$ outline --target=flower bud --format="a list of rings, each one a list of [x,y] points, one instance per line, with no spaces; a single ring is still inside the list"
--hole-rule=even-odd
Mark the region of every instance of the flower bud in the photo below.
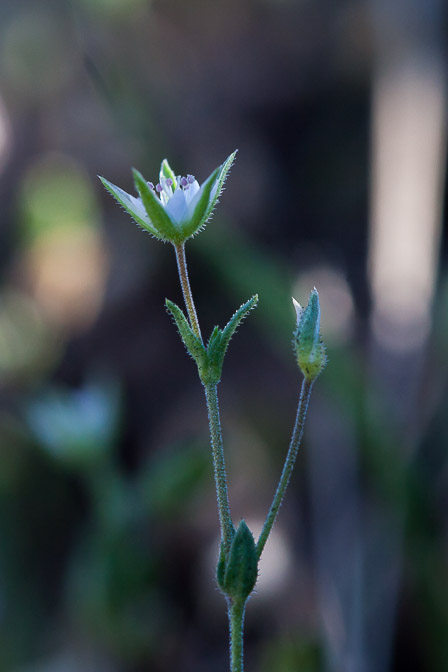
[[[298,364],[303,374],[308,382],[313,382],[323,370],[327,361],[324,344],[323,344],[320,332],[320,306],[318,293],[315,287],[311,292],[308,304],[306,308],[302,308],[298,302],[293,298],[293,302],[297,315],[297,325],[294,335],[294,346]]]
[[[228,558],[225,557],[222,549],[218,563],[217,570],[217,581],[220,588],[226,596],[236,602],[244,602],[250,595],[256,583],[258,575],[258,561],[255,542],[252,533],[243,519],[241,520],[232,542]]]

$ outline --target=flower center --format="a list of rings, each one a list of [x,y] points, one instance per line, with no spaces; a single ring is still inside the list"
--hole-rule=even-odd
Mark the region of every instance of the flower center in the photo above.
[[[173,186],[173,180],[170,178],[163,179],[155,185],[151,182],[148,182],[149,188],[159,194],[160,199],[165,206],[174,193],[177,187],[182,189],[182,191],[187,191],[195,181],[195,177],[188,173],[187,176],[177,176],[177,184],[175,189]]]

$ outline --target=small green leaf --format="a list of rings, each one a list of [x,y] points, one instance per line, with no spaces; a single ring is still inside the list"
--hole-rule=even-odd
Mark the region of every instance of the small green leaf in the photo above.
[[[182,340],[189,354],[196,362],[200,371],[207,366],[207,354],[205,348],[200,340],[193,331],[182,310],[175,304],[166,298],[165,305],[175,322]]]
[[[255,308],[258,302],[258,295],[255,295],[245,303],[241,305],[231,318],[222,332],[222,347],[226,350],[230,341],[236,330],[244,319],[254,307]]]
[[[219,168],[219,174],[217,180],[216,186],[216,190],[211,200],[205,214],[205,222],[209,219],[215,207],[224,188],[224,185],[231,168],[235,160],[236,156],[238,150],[235,150],[226,160]]]
[[[215,341],[221,337],[221,333],[222,333],[219,327],[215,326],[209,338],[207,345],[207,350],[209,350],[209,348],[213,348]]]
[[[244,520],[241,520],[232,542],[228,558],[225,560],[222,548],[218,563],[217,570],[217,578],[218,584],[223,592],[234,601],[244,601],[248,598],[256,583],[258,575],[258,560],[255,542],[251,532]]]
[[[224,329],[222,330],[216,327],[212,333],[207,346],[209,373],[215,382],[219,382],[222,372],[223,363],[227,348],[232,337],[238,327],[242,321],[247,315],[256,305],[259,297],[255,295],[238,309],[234,314]]]
[[[192,212],[190,212],[191,203],[187,215],[186,221],[181,224],[181,229],[184,240],[196,234],[205,224],[208,218],[207,214],[211,197],[211,192],[215,184],[220,169],[218,168],[214,170],[201,187],[202,193]]]
[[[113,184],[103,177],[99,176],[99,178],[105,187],[115,199],[137,223],[140,226],[151,233],[155,237],[160,239],[160,235],[157,230],[153,227],[150,219],[141,201]]]
[[[164,179],[171,179],[173,183],[172,186],[172,191],[176,190],[177,182],[176,177],[166,158],[162,161],[159,178],[161,182]]]
[[[182,238],[179,231],[175,226],[159,199],[150,188],[141,174],[136,169],[132,169],[136,188],[142,200],[143,205],[151,222],[157,231],[160,239],[178,244]]]

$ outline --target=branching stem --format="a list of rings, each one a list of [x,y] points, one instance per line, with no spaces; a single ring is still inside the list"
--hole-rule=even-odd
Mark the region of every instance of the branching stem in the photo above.
[[[224,553],[228,557],[235,531],[231,517],[228,495],[227,482],[217,390],[217,383],[204,385],[208,413],[217,497],[221,537]],[[290,479],[302,437],[313,383],[303,379],[294,428],[288,452],[278,486],[256,547],[258,559],[260,558],[275,521]],[[229,616],[231,672],[243,672],[243,631],[246,600],[228,601]],[[198,319],[189,282],[184,245],[174,245],[180,281],[191,327],[202,343],[202,338]]]
[[[257,552],[258,558],[260,558],[276,518],[284,497],[291,475],[295,462],[302,437],[311,393],[313,383],[308,381],[304,378],[301,389],[296,418],[288,453],[274,498],[267,516],[257,544]]]

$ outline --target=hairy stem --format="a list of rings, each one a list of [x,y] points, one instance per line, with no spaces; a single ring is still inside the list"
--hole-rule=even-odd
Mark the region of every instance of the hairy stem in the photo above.
[[[217,497],[221,536],[226,554],[229,552],[234,533],[234,527],[231,519],[229,502],[228,498],[227,481],[220,420],[217,390],[217,384],[204,385],[205,391],[209,422]],[[174,245],[176,256],[180,281],[191,326],[197,336],[202,340],[198,319],[189,282],[184,245]]]
[[[217,384],[204,385],[206,398],[208,414],[213,458],[215,480],[217,496],[221,535],[226,555],[229,553],[231,544],[234,534],[234,529],[231,517],[228,496],[226,472],[221,429],[217,389]]]
[[[200,328],[196,311],[190,286],[186,262],[184,243],[178,245],[174,245],[180,281],[187,310],[191,326],[196,336],[202,341],[202,338]]]
[[[217,384],[204,385],[209,422],[218,508],[222,544],[225,555],[228,556],[235,532],[231,516],[228,496],[227,481],[218,401]],[[243,672],[243,626],[246,601],[229,602],[229,618],[231,661],[231,672]],[[174,245],[180,281],[191,326],[196,336],[203,342],[198,319],[189,282],[184,245]]]
[[[313,383],[304,379],[302,384],[294,429],[292,435],[288,452],[280,479],[279,483],[257,544],[257,552],[258,558],[260,558],[276,518],[287,488],[295,462],[302,437],[311,393]]]
[[[231,672],[243,672],[243,647],[244,641],[243,636],[244,620],[246,601],[238,602],[229,603],[229,619],[230,641],[230,654]]]

